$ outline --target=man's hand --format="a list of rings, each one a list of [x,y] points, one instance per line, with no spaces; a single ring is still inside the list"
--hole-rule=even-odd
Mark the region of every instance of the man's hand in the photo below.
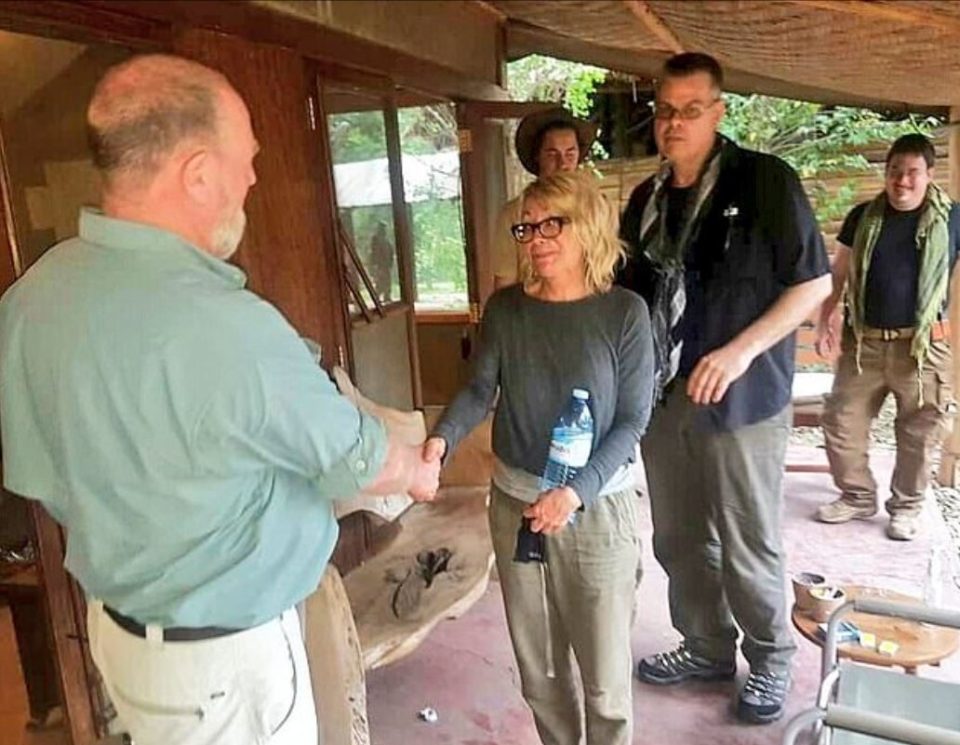
[[[408,492],[413,500],[419,502],[431,501],[435,499],[439,486],[439,475],[441,466],[440,457],[428,461],[425,457],[426,451],[425,447],[412,476]]]
[[[740,345],[733,341],[701,357],[687,382],[687,394],[694,403],[702,405],[720,403],[731,384],[744,374],[754,359],[754,355]]]
[[[423,445],[420,456],[421,461],[414,475],[409,492],[411,497],[416,501],[431,501],[435,498],[439,485],[439,475],[442,459],[446,451],[446,441],[440,437],[429,437]]]
[[[842,312],[839,306],[836,306],[827,318],[820,318],[817,325],[817,336],[815,347],[818,354],[826,360],[834,360],[840,352],[840,346],[839,342],[842,322]]]
[[[554,534],[566,527],[571,515],[582,506],[582,501],[574,490],[568,486],[548,490],[540,494],[538,500],[524,510],[523,516],[532,519],[531,530],[535,532],[541,532],[545,534]]]
[[[388,443],[386,459],[380,471],[370,484],[363,489],[363,494],[381,496],[407,492],[415,501],[429,501],[435,498],[439,485],[439,476],[442,455],[434,455],[436,444],[430,449],[431,457],[427,458],[429,441],[423,445],[407,445],[390,437]]]

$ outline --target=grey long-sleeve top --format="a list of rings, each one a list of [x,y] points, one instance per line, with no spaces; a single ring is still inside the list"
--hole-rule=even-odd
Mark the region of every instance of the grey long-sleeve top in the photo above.
[[[446,441],[448,453],[487,415],[500,389],[493,425],[493,451],[502,462],[536,476],[542,474],[547,459],[553,424],[568,402],[574,387],[588,389],[595,428],[592,457],[570,485],[588,507],[617,469],[633,458],[635,446],[645,431],[652,409],[654,359],[649,314],[642,298],[620,287],[573,302],[547,302],[526,295],[519,284],[500,290],[491,297],[485,309],[479,349],[471,382],[458,394],[432,432]]]

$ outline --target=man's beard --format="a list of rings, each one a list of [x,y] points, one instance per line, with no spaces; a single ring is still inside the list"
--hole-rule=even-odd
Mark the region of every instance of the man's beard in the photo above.
[[[244,209],[239,209],[228,218],[224,220],[214,229],[211,240],[214,255],[224,260],[229,259],[236,251],[244,235],[246,224],[246,217]]]

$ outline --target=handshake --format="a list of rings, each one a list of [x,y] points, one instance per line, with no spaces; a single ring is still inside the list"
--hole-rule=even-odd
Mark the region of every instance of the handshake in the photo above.
[[[446,451],[446,442],[440,437],[429,437],[421,447],[413,448],[411,481],[407,491],[413,500],[419,502],[432,501],[436,496],[439,485],[439,476],[442,459]]]

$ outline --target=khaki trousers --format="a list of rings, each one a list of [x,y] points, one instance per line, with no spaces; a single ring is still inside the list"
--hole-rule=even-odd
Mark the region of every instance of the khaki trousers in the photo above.
[[[859,506],[874,506],[877,501],[877,484],[870,470],[868,455],[870,427],[888,394],[894,394],[897,412],[895,423],[896,461],[891,483],[891,496],[884,505],[890,514],[916,515],[920,512],[930,477],[932,449],[943,437],[952,407],[952,360],[950,347],[946,341],[932,342],[923,370],[922,377],[918,380],[916,359],[910,354],[910,339],[891,340],[863,339],[861,351],[861,374],[857,372],[855,342],[848,330],[844,335],[842,349],[832,391],[826,402],[822,423],[832,475],[843,499]],[[923,405],[918,396],[922,385]]]
[[[685,381],[679,379],[656,410],[641,446],[649,487],[654,531],[654,554],[668,575],[671,619],[688,649],[715,662],[726,663],[734,661],[739,627],[744,632],[742,650],[753,671],[785,673],[796,648],[788,621],[784,574],[785,560],[781,539],[782,481],[786,448],[792,415],[791,406],[765,420],[730,431],[715,431],[704,426],[701,408],[691,402],[685,391]]]
[[[227,636],[194,642],[166,642],[161,639],[143,639],[122,629],[104,612],[102,602],[90,601],[87,614],[91,654],[118,715],[119,728],[130,735],[135,745],[316,745],[320,740],[310,675],[297,612],[291,608],[279,618]]]
[[[593,505],[578,513],[574,523],[546,539],[546,564],[513,562],[516,537],[525,504],[493,486],[489,517],[495,555],[511,638],[520,674],[524,698],[532,710],[543,745],[579,745],[585,729],[587,745],[630,745],[632,734],[632,662],[630,640],[633,607],[639,572],[640,543],[637,521],[637,497],[633,489],[602,497]],[[579,686],[573,661],[579,666]],[[579,688],[585,696],[581,704]]]

